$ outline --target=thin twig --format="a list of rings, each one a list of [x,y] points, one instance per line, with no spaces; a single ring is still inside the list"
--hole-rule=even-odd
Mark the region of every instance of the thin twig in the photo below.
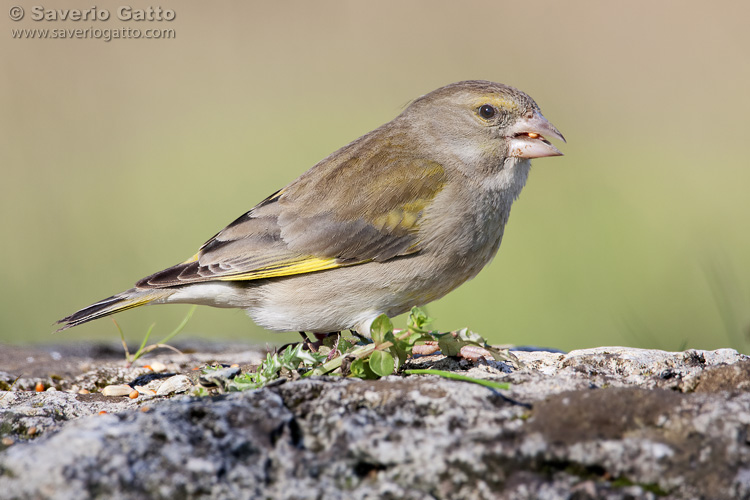
[[[160,344],[152,344],[148,346],[145,348],[143,353],[144,355],[158,348],[166,348],[171,350],[180,355],[184,354],[183,352],[176,348],[172,346],[167,344],[163,344],[159,343]]]

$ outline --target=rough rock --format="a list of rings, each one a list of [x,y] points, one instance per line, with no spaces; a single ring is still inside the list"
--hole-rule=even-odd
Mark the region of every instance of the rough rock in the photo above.
[[[504,498],[511,499],[750,498],[750,359],[732,350],[669,352],[613,347],[559,353],[536,351],[515,353],[524,364],[519,370],[495,361],[469,362],[436,354],[411,360],[408,367],[442,369],[513,384],[509,390],[499,392],[479,385],[431,376],[393,376],[373,381],[324,377],[296,380],[254,391],[205,397],[177,396],[134,400],[64,392],[0,392],[0,435],[7,444],[0,446],[0,488],[3,498],[222,498],[343,499]],[[210,356],[227,364],[260,357],[258,351],[233,350]],[[129,383],[132,375],[119,363],[108,361],[100,369],[122,375],[111,383]],[[186,367],[178,355],[160,356],[159,362]],[[28,434],[31,426],[45,431]]]

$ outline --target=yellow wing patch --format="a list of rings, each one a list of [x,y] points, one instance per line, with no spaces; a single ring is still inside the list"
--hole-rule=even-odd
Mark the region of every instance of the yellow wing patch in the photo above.
[[[197,253],[188,259],[181,263],[183,264],[187,264],[198,261],[200,256],[200,253]]]
[[[335,258],[324,258],[308,257],[292,261],[289,261],[275,265],[261,268],[245,273],[227,276],[217,277],[216,280],[227,281],[245,281],[295,275],[302,274],[358,264],[363,262],[342,263]]]
[[[376,228],[393,232],[400,231],[410,231],[415,230],[420,214],[427,205],[429,200],[423,199],[419,199],[408,203],[403,204],[402,208],[397,208],[376,217],[371,221]]]

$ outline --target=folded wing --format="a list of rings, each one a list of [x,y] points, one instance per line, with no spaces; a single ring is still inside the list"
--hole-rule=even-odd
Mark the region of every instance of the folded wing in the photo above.
[[[420,245],[418,230],[426,209],[445,184],[445,172],[441,165],[415,156],[396,146],[375,151],[367,144],[374,139],[371,133],[330,156],[283,189],[272,195],[232,223],[204,244],[193,258],[141,280],[137,287],[161,288],[199,282],[253,280],[306,273],[376,261],[381,261],[418,252]]]

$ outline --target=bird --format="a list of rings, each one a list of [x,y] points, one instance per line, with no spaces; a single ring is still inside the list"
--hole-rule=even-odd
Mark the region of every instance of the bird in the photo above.
[[[286,186],[270,195],[209,239],[191,258],[139,280],[134,287],[95,303],[57,321],[60,331],[141,305],[181,303],[244,309],[254,322],[267,330],[309,332],[318,336],[348,330],[369,337],[371,324],[380,314],[393,317],[440,298],[477,275],[497,254],[511,208],[527,181],[531,159],[563,155],[547,138],[566,139],[543,115],[533,98],[512,86],[481,80],[467,80],[446,85],[413,100],[398,116],[324,158]],[[174,221],[184,227],[187,220]]]

